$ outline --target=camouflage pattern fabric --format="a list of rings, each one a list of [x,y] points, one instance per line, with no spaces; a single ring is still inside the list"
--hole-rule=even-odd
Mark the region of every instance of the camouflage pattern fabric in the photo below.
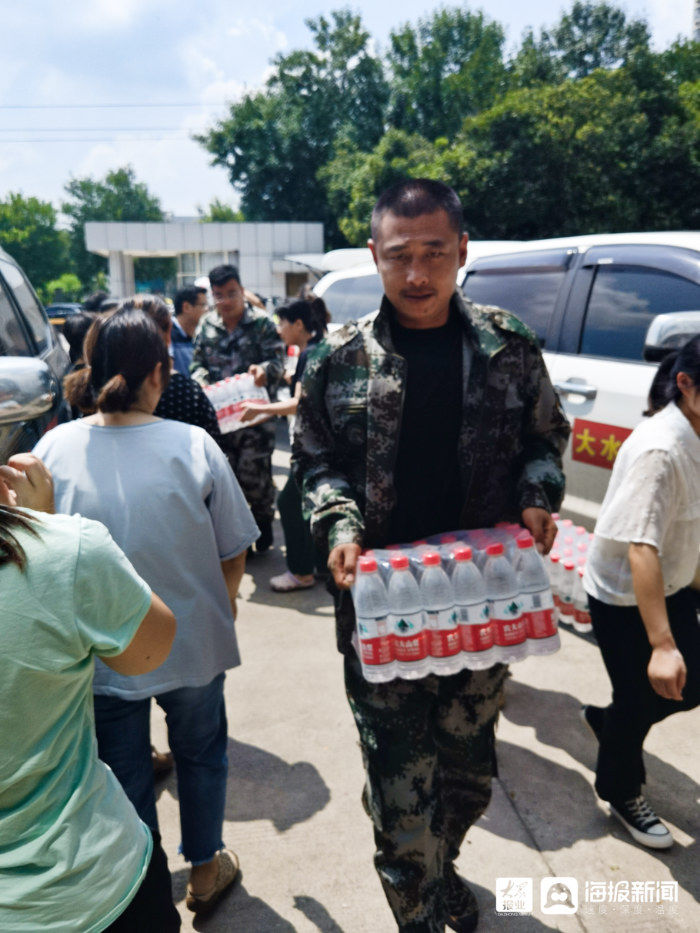
[[[247,372],[251,364],[262,364],[267,375],[267,388],[271,399],[275,398],[278,385],[283,375],[285,355],[284,346],[272,321],[263,312],[246,305],[242,318],[234,330],[229,332],[216,311],[204,313],[195,334],[192,363],[190,369],[191,377],[204,386],[235,374]],[[273,521],[275,490],[272,478],[272,455],[275,443],[275,421],[223,435],[221,445],[228,458],[256,521]]]
[[[376,847],[375,865],[399,929],[408,933],[442,933],[447,914],[459,915],[466,909],[453,865],[467,830],[487,808],[495,767],[494,734],[506,668],[499,664],[485,671],[465,671],[449,677],[428,676],[420,680],[373,684],[364,680],[358,660],[350,654],[345,659],[346,692],[359,731],[366,775],[363,803],[373,823]]]
[[[394,497],[393,475],[404,395],[406,361],[392,349],[389,322],[393,310],[385,298],[378,313],[331,334],[318,345],[304,372],[292,446],[292,467],[303,494],[304,515],[310,518],[312,533],[324,552],[338,544],[356,542],[365,547],[385,546]],[[473,304],[456,292],[451,300],[463,323],[464,372],[469,374],[464,386],[459,452],[462,495],[461,527],[487,527],[504,520],[520,520],[522,509],[535,505],[555,512],[565,492],[560,459],[571,431],[548,375],[533,332],[507,311]],[[335,593],[338,648],[346,653],[355,622],[349,593]]]
[[[272,522],[274,515],[275,489],[272,477],[272,457],[275,445],[275,420],[222,435],[220,444],[229,461],[257,523]]]
[[[274,324],[265,313],[246,305],[242,318],[232,332],[228,331],[216,310],[203,314],[195,333],[192,362],[190,366],[190,376],[203,386],[239,373],[246,373],[251,364],[262,364],[267,374],[267,386],[270,397],[274,399],[278,385],[284,373],[285,349]]]

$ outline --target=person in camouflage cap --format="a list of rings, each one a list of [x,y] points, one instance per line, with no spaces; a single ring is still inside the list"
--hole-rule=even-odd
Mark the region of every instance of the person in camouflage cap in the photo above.
[[[378,312],[329,335],[310,359],[303,381],[292,450],[293,467],[316,540],[327,552],[335,605],[338,648],[344,654],[346,692],[358,728],[366,774],[363,803],[374,824],[376,867],[399,929],[407,933],[474,930],[478,921],[477,899],[453,866],[467,830],[488,806],[495,767],[494,733],[506,668],[499,663],[487,670],[377,684],[365,682],[351,642],[355,619],[350,590],[360,549],[422,538],[441,531],[490,526],[507,519],[524,523],[544,553],[550,549],[557,529],[550,513],[560,505],[564,489],[561,459],[570,431],[532,332],[509,312],[466,302],[455,288],[457,272],[467,257],[460,202],[452,190],[439,182],[418,179],[400,183],[382,194],[373,212],[371,249],[386,292]]]
[[[254,309],[247,303],[236,266],[228,265],[216,266],[208,273],[216,310],[203,315],[195,335],[190,375],[203,386],[239,373],[252,373],[257,385],[266,386],[273,401],[284,370],[284,346],[273,323],[264,312]],[[223,435],[221,444],[241,486],[261,533],[255,545],[258,552],[267,550],[272,543],[272,527],[275,493],[272,477],[272,455],[275,443],[275,424],[274,420]]]

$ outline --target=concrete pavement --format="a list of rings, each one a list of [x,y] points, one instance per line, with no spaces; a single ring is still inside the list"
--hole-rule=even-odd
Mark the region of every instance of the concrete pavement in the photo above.
[[[237,630],[244,664],[227,675],[226,692],[229,720],[229,784],[224,839],[240,856],[243,877],[209,919],[196,920],[183,906],[188,870],[177,850],[179,839],[176,781],[172,775],[159,785],[158,813],[184,931],[390,933],[396,929],[372,864],[372,828],[360,804],[363,774],[354,723],[344,696],[341,658],[335,649],[332,607],[323,587],[283,596],[270,592],[268,578],[284,569],[282,529],[276,524],[276,547],[270,554],[252,558],[242,587]],[[655,854],[635,844],[598,802],[592,787],[596,743],[577,716],[580,702],[606,703],[610,687],[595,643],[563,630],[561,651],[551,658],[531,658],[513,666],[498,730],[499,771],[489,809],[468,835],[457,866],[472,883],[482,909],[479,930],[506,933],[547,929],[567,931],[668,931],[700,929],[700,873],[698,865],[700,758],[697,753],[700,710],[676,716],[654,727],[647,742],[648,799],[671,827],[677,842],[670,851]],[[550,877],[574,878],[578,884],[579,908],[574,915],[545,914],[541,909],[540,884]],[[529,915],[496,914],[495,892],[522,890],[520,879],[532,879],[533,912]],[[162,714],[153,711],[153,735],[159,748],[166,744]],[[288,454],[275,453],[276,483],[284,483]]]

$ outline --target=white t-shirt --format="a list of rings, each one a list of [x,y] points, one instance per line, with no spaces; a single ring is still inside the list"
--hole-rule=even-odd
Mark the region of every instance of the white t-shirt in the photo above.
[[[80,420],[59,426],[46,434],[33,451],[44,461],[54,477],[57,512],[82,515],[103,522],[140,575],[174,612],[178,628],[169,658],[155,671],[134,677],[121,676],[98,661],[95,666],[94,692],[135,700],[179,688],[204,686],[220,673],[240,663],[230,603],[219,562],[242,553],[260,534],[238,483],[224,454],[204,429],[164,419],[136,426],[102,427]]]
[[[690,584],[696,571],[700,543],[700,439],[675,403],[670,403],[660,412],[638,426],[622,446],[617,457],[598,521],[584,576],[584,587],[591,596],[612,605],[627,606],[636,604],[628,555],[629,543],[645,543],[654,546],[659,553],[666,597]]]

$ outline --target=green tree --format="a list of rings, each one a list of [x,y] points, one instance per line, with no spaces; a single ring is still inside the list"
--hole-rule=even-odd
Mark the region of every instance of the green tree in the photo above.
[[[512,92],[491,109],[467,121],[455,145],[442,153],[438,170],[455,185],[463,201],[470,231],[479,238],[532,238],[604,231],[686,228],[698,225],[697,191],[700,187],[697,148],[698,135],[692,112],[677,89],[649,67],[639,69],[647,78],[647,87],[638,86],[639,74],[631,67],[610,72],[601,70],[582,80]]]
[[[159,199],[150,193],[144,183],[137,181],[133,167],[126,166],[107,173],[104,179],[98,180],[91,177],[73,178],[65,186],[69,199],[62,204],[62,211],[70,219],[70,252],[76,272],[88,288],[93,288],[98,272],[106,272],[108,264],[106,258],[88,252],[85,246],[85,223],[91,221],[162,221],[164,216]],[[136,278],[168,278],[174,273],[174,261],[169,259],[136,260],[135,267]]]
[[[231,205],[224,202],[217,198],[213,198],[205,212],[202,208],[198,208],[200,222],[243,222],[245,219],[242,211],[236,209]]]
[[[334,156],[335,141],[339,134],[352,138],[357,148],[371,148],[380,138],[384,129],[384,110],[388,92],[381,63],[370,51],[369,36],[357,15],[343,9],[307,22],[313,39],[314,50],[296,50],[272,60],[273,71],[263,92],[249,94],[231,106],[229,116],[198,139],[213,156],[212,163],[226,168],[232,184],[241,194],[241,209],[248,220],[323,220],[328,245],[341,245],[343,240],[316,176],[320,168]]]
[[[388,116],[389,126],[420,134],[429,139],[452,135],[458,131],[465,118],[493,105],[496,98],[503,92],[506,70],[502,56],[504,33],[500,24],[488,20],[482,12],[473,13],[466,9],[442,7],[428,18],[419,20],[416,26],[407,23],[391,34],[387,62],[390,75],[391,95]]]
[[[406,177],[439,177],[438,153],[448,143],[445,138],[434,144],[417,134],[411,134],[399,129],[389,129],[371,152],[365,153],[346,145],[341,147],[337,156],[320,171],[319,178],[325,186],[329,202],[339,218],[339,228],[351,246],[364,246],[370,234],[370,214],[379,193],[392,184]]]
[[[57,214],[52,204],[33,197],[26,198],[19,192],[10,192],[0,204],[0,244],[22,267],[35,288],[39,290],[50,280],[57,277],[69,267],[66,234],[56,228]]]
[[[571,9],[550,32],[543,31],[543,42],[549,45],[553,56],[559,59],[568,75],[575,78],[584,77],[599,68],[615,68],[627,62],[634,51],[649,48],[650,36],[648,25],[642,20],[628,20],[623,10],[604,2],[584,2],[576,0]]]
[[[75,302],[79,301],[83,291],[83,287],[81,281],[74,273],[64,273],[63,275],[47,283],[42,290],[41,296],[47,305],[55,302]]]

